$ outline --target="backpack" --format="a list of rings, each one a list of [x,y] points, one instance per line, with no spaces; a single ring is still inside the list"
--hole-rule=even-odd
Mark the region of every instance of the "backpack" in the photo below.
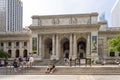
[[[19,62],[22,62],[24,60],[21,58],[19,58]]]
[[[27,57],[26,59],[27,63],[29,61],[29,57]]]

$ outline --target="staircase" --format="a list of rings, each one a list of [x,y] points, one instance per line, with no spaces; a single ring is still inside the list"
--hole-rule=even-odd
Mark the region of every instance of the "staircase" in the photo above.
[[[65,63],[64,64],[64,59],[62,57],[60,60],[59,59],[55,65],[59,66],[63,66]]]
[[[36,61],[34,62],[34,66],[47,66],[49,64],[54,64],[58,61],[46,59],[41,60],[43,61]]]
[[[55,64],[57,66],[65,66],[64,59],[62,58],[59,60],[54,60],[44,59],[41,61],[39,60],[34,62],[34,66],[47,66],[49,64]],[[75,65],[74,61],[72,61],[72,65]],[[68,63],[68,65],[69,65],[69,64]]]
[[[51,74],[53,75],[120,75],[120,68],[118,67],[56,67],[56,69],[54,73]],[[42,67],[38,68],[34,68],[27,70],[25,70],[27,71],[22,74],[26,75],[47,75],[49,74],[45,74],[46,68],[47,67]]]

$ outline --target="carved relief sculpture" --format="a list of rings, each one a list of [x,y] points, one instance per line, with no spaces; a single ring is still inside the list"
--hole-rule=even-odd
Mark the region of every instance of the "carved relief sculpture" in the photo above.
[[[90,16],[87,22],[87,24],[90,24],[91,22],[91,18]]]
[[[72,24],[77,24],[77,20],[74,16],[72,19],[71,17],[69,23]]]
[[[59,19],[58,18],[54,18],[52,21],[52,24],[56,25],[54,24],[59,24]]]
[[[38,26],[41,26],[42,24],[42,23],[41,19],[38,19]]]

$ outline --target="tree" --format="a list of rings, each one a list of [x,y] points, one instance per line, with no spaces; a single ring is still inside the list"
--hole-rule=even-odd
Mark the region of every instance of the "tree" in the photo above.
[[[9,53],[6,52],[2,50],[0,50],[0,58],[3,58],[8,59],[9,55],[10,57]]]
[[[115,52],[116,51],[120,52],[120,34],[118,35],[117,36],[113,38],[108,40],[108,45],[111,52]]]

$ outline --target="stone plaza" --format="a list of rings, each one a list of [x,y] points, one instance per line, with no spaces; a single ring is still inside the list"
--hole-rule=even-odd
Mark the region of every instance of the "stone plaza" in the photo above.
[[[42,67],[44,66],[35,66],[31,69],[27,69],[19,70],[18,72],[10,71],[10,70],[9,66],[7,69],[2,68],[1,70],[0,68],[0,80],[15,80],[19,79],[24,80],[49,80],[47,79],[52,80],[109,80],[107,79],[112,80],[119,80],[120,78],[120,67],[117,65],[103,65],[105,66],[97,65],[93,65],[92,67],[88,66],[87,67],[83,66],[79,67],[78,66],[76,67],[72,66],[74,67],[71,67],[67,66],[69,67],[62,66],[56,67],[57,69],[54,73],[50,74],[45,74],[45,72],[46,66]]]

